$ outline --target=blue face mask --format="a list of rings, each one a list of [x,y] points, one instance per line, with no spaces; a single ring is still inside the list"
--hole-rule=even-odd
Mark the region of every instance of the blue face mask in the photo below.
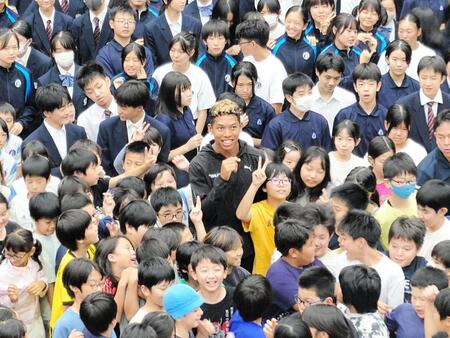
[[[414,184],[400,185],[402,186],[394,185],[392,183],[391,188],[392,193],[393,193],[402,199],[408,199],[412,193],[416,190],[416,185]]]

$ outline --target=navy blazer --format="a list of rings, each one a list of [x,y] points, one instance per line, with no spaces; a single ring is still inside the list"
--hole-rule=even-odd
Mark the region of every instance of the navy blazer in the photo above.
[[[32,31],[33,46],[47,55],[51,57],[51,49],[50,42],[47,36],[45,29],[46,23],[44,23],[37,9],[35,12],[23,18],[27,22],[31,25]],[[73,20],[72,18],[57,11],[55,11],[53,26],[53,35],[61,31],[70,31],[72,26]]]
[[[77,16],[84,14],[87,9],[87,8],[83,0],[68,0],[69,2],[69,6],[67,14],[63,12],[61,6],[59,2],[59,0],[55,0],[54,6],[55,10],[72,18],[74,18]],[[22,15],[23,16],[27,16],[35,12],[38,12],[38,6],[35,1],[32,1],[28,6]]]
[[[184,14],[196,19],[201,22],[201,19],[197,2],[196,0],[193,0],[191,3],[186,6],[183,12],[183,14]],[[214,3],[213,4],[214,6]]]
[[[43,123],[23,141],[23,146],[33,140],[37,140],[42,142],[48,150],[49,158],[52,170],[52,174],[61,177],[61,173],[59,171],[59,167],[62,161],[61,157],[55,143],[52,138],[44,123]],[[67,147],[67,151],[76,141],[87,138],[85,130],[81,127],[74,124],[65,124],[66,133]]]
[[[48,72],[53,65],[53,62],[51,58],[31,46],[31,51],[26,66],[31,72],[33,74],[33,78],[37,80],[38,79],[47,72]]]
[[[443,93],[450,94],[450,85],[447,78],[446,78],[442,85],[441,86],[441,90]]]
[[[78,85],[75,79],[74,80],[73,95],[72,100],[74,104],[76,112],[76,118],[91,104],[90,100],[86,97],[84,93]],[[38,79],[38,86],[44,86],[50,83],[54,83],[63,84],[59,77],[60,73],[58,68],[55,64],[49,71]],[[75,75],[81,66],[75,65]]]
[[[103,149],[102,158],[102,165],[106,173],[111,176],[118,175],[113,165],[115,158],[122,149],[128,142],[128,137],[127,132],[126,121],[122,121],[117,115],[101,122],[97,140],[97,144]],[[145,114],[144,122],[157,129],[162,136],[163,144],[161,151],[158,157],[158,162],[167,162],[171,144],[170,136],[170,132],[167,126],[153,118]]]
[[[82,65],[88,61],[94,60],[97,55],[99,50],[106,45],[109,41],[113,39],[114,34],[109,24],[109,12],[106,14],[105,19],[101,28],[99,41],[98,45],[96,45],[93,33],[92,25],[89,11],[74,19],[71,33],[75,40],[78,50],[78,64]]]
[[[424,109],[420,103],[420,99],[419,92],[415,92],[402,98],[397,101],[398,104],[402,104],[406,106],[410,112],[411,118],[411,123],[409,136],[415,141],[419,143],[424,146],[428,153],[431,152],[436,145],[436,141],[434,137],[430,140],[428,134],[427,122]],[[450,95],[448,94],[442,93],[443,99],[443,104],[438,104],[438,112],[448,109],[450,109]]]
[[[155,68],[160,65],[171,62],[169,54],[169,45],[173,37],[164,13],[149,24],[145,26],[144,38],[145,40],[145,45],[151,49],[154,60]],[[191,32],[197,37],[197,41],[201,41],[201,32],[202,26],[200,21],[182,13],[182,31],[187,32]]]

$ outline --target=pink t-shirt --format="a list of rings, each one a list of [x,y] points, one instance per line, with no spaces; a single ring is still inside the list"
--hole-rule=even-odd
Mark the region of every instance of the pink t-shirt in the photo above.
[[[380,206],[388,199],[391,194],[391,189],[383,182],[381,183],[377,183],[376,188],[376,190],[378,193],[379,194]]]

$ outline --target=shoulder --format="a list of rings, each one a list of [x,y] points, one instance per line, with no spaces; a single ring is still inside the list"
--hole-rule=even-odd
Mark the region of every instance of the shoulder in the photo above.
[[[161,134],[166,134],[164,135],[160,135],[164,137],[165,136],[169,133],[169,130],[167,126],[163,123],[154,118],[151,117],[147,115],[146,116],[145,120],[155,127]]]
[[[309,111],[310,116],[311,120],[315,121],[321,124],[327,124],[327,121],[324,116],[318,113],[313,111]]]
[[[116,125],[121,122],[120,118],[117,116],[113,116],[112,118],[106,119],[100,123],[99,130],[103,129],[107,129],[112,127]]]

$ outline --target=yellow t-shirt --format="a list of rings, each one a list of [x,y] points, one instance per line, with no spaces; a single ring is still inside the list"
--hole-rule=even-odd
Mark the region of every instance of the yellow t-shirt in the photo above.
[[[272,255],[275,249],[275,244],[274,237],[275,231],[273,223],[273,217],[275,209],[265,200],[252,204],[250,211],[251,217],[250,223],[242,222],[243,227],[245,232],[250,232],[254,247],[255,255],[252,274],[259,274],[265,276],[270,265]]]
[[[50,323],[50,328],[53,329],[57,321],[64,311],[64,306],[70,306],[74,299],[68,294],[66,289],[63,284],[62,277],[65,268],[75,257],[71,251],[67,251],[61,260],[57,273],[55,282],[53,298]],[[89,260],[93,260],[95,253],[96,248],[93,244],[88,249]]]
[[[404,209],[398,209],[394,208],[390,205],[389,200],[386,200],[374,214],[374,216],[380,224],[381,228],[381,235],[380,240],[383,247],[386,251],[388,248],[388,237],[391,225],[398,217],[403,216],[417,216],[417,211],[416,194],[414,194],[409,197],[409,204],[408,208]]]

